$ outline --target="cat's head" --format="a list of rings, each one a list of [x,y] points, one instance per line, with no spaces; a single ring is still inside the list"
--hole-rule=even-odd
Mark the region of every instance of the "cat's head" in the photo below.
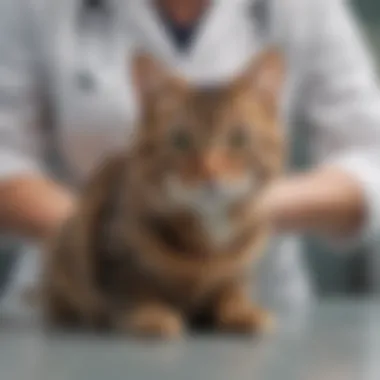
[[[231,205],[257,193],[271,179],[278,174],[283,162],[283,141],[282,130],[279,120],[280,98],[284,77],[284,66],[281,54],[276,49],[269,49],[253,60],[239,77],[227,84],[204,87],[198,87],[190,84],[147,55],[136,55],[134,76],[141,103],[141,114],[135,151],[139,159],[139,170],[140,176],[151,191],[168,204],[189,209],[212,208]]]

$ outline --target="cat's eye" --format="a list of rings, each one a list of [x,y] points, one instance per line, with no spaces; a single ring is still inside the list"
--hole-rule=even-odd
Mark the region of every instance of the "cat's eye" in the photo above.
[[[233,130],[229,136],[229,146],[235,149],[241,149],[245,147],[248,142],[249,138],[248,134],[241,128]]]
[[[181,151],[186,151],[190,149],[192,145],[192,140],[190,134],[183,130],[174,130],[171,135],[171,143],[174,148]]]

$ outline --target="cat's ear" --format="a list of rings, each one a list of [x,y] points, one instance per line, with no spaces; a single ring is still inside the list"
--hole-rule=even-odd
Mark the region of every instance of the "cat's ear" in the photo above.
[[[134,82],[140,101],[145,102],[149,99],[153,99],[156,95],[160,95],[160,97],[166,93],[180,86],[181,82],[179,78],[172,74],[168,68],[161,62],[154,58],[150,55],[143,52],[136,52],[136,53],[133,59],[132,68],[132,73]]]
[[[237,80],[237,86],[240,91],[246,91],[250,92],[260,99],[267,103],[270,107],[277,107],[285,81],[286,69],[285,60],[281,51],[274,47],[272,47],[267,49],[257,57],[254,58],[243,73]]]

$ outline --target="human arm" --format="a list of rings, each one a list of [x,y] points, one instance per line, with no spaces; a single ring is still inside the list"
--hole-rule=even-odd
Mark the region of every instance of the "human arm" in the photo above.
[[[330,238],[344,238],[348,241],[367,242],[375,237],[380,230],[380,96],[371,60],[366,51],[365,43],[346,4],[343,0],[316,1],[310,0],[311,5],[306,15],[309,32],[303,54],[303,65],[307,68],[303,79],[302,107],[305,117],[312,127],[308,143],[314,167],[311,171],[292,177],[273,186],[264,199],[264,204],[269,215],[281,231],[307,231],[319,233]]]
[[[43,149],[44,137],[41,132],[40,118],[42,106],[40,77],[38,73],[38,52],[31,23],[32,12],[27,8],[31,3],[24,0],[2,0],[0,4],[0,229],[4,232],[9,232],[39,238],[47,235],[55,228],[71,209],[73,204],[73,198],[70,192],[50,179],[46,173],[43,160]]]

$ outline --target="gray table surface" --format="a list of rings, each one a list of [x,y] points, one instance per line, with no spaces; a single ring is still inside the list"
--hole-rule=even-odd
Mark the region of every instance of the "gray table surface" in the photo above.
[[[294,313],[282,313],[278,331],[271,337],[258,339],[201,334],[188,336],[177,342],[165,343],[132,340],[124,338],[60,334],[46,334],[36,323],[15,324],[5,320],[0,321],[0,380],[7,380],[105,380],[127,379],[136,380],[160,379],[239,380],[249,379],[266,380],[364,380],[380,380],[380,301],[365,299],[345,299],[337,298],[325,301],[306,311]]]

